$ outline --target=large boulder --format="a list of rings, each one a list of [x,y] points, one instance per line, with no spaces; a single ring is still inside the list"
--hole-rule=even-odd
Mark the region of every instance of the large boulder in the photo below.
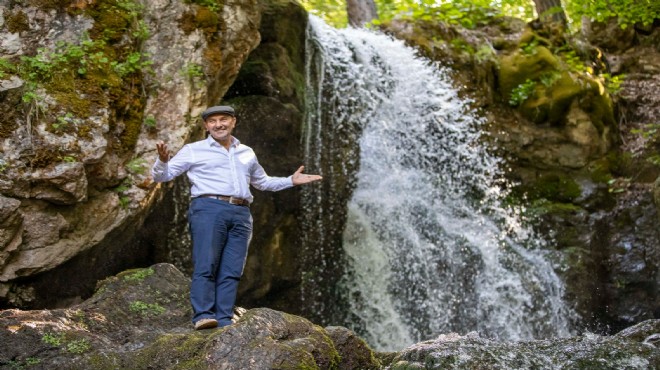
[[[0,368],[34,366],[40,368],[77,369],[247,369],[300,368],[318,369],[349,368],[346,364],[354,364],[361,368],[378,368],[372,350],[347,329],[343,328],[341,335],[329,334],[339,332],[337,328],[326,330],[300,317],[269,309],[235,310],[234,324],[224,328],[199,331],[194,331],[190,322],[191,311],[188,299],[189,279],[170,264],[158,264],[148,268],[125,271],[100,283],[94,296],[82,303],[66,309],[35,311],[23,311],[15,309],[0,311]],[[362,359],[350,353],[362,352]],[[339,337],[338,345],[332,340]]]

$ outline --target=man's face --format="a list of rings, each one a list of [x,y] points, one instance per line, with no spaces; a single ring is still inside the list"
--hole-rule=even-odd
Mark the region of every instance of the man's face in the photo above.
[[[233,128],[234,129],[236,121],[235,117],[225,114],[215,114],[208,117],[205,121],[205,128],[209,133],[216,141],[223,142],[230,139]]]

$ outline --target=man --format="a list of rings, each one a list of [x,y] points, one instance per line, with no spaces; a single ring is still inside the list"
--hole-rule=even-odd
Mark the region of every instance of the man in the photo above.
[[[190,180],[192,201],[189,208],[188,217],[193,245],[192,257],[193,269],[190,298],[194,313],[192,320],[197,330],[230,325],[239,281],[242,275],[252,231],[252,219],[249,206],[253,199],[249,189],[250,184],[259,190],[276,191],[321,180],[321,176],[303,174],[303,165],[290,177],[269,177],[258,162],[253,150],[231,135],[236,123],[236,114],[231,106],[213,106],[202,112],[202,118],[208,135],[206,139],[185,145],[172,159],[166,144],[162,141],[157,144],[158,157],[151,171],[155,182],[167,182],[186,171]]]

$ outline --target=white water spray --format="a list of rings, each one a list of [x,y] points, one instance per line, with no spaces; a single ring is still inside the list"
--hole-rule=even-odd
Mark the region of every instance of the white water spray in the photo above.
[[[337,136],[346,134],[347,124],[360,128],[358,181],[348,206],[347,224],[343,234],[345,263],[339,289],[350,307],[342,324],[354,329],[378,350],[396,350],[443,333],[477,331],[482,335],[501,339],[516,340],[570,335],[570,323],[575,314],[562,302],[563,286],[539,247],[543,243],[520,221],[519,210],[501,206],[503,195],[498,159],[490,155],[479,142],[481,121],[459,97],[449,82],[446,72],[418,56],[401,42],[370,31],[353,29],[337,30],[330,28],[317,18],[310,17],[310,34],[321,51],[310,63],[321,63],[315,80],[319,85],[327,84],[323,94],[311,97],[306,144],[308,148],[321,137],[315,122],[328,112],[335,116]],[[317,156],[312,161],[325,160]]]

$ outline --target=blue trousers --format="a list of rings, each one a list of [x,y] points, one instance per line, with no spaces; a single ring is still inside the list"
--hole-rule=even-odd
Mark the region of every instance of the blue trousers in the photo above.
[[[248,207],[238,205],[234,205],[224,201],[211,198],[196,198],[191,201],[188,217],[193,247],[192,255],[193,272],[190,297],[193,310],[193,323],[203,318],[216,318],[220,327],[230,325],[239,282],[244,269],[248,248],[252,233],[252,216]]]

